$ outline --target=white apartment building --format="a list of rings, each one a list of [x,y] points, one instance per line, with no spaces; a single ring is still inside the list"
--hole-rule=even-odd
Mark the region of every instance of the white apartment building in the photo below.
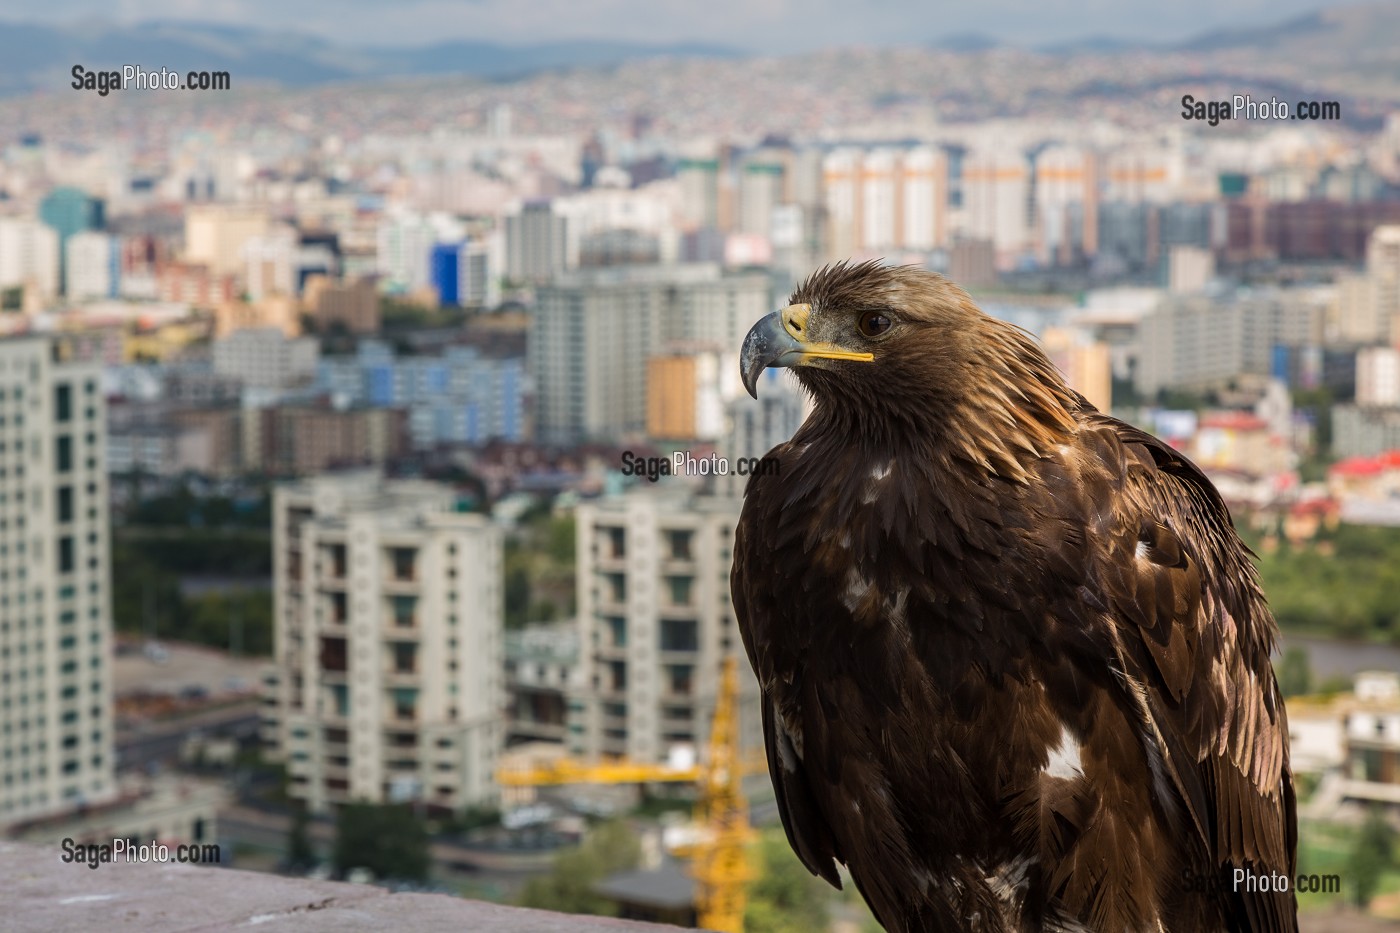
[[[418,800],[431,808],[453,809],[494,800],[496,759],[503,742],[502,633],[502,532],[486,516],[456,512],[456,495],[450,486],[420,481],[387,481],[372,472],[322,477],[279,487],[274,496],[274,573],[275,647],[263,733],[289,768],[290,793],[319,813],[354,799],[381,802]]]
[[[1140,322],[1138,340],[1140,353],[1135,382],[1139,391],[1151,397],[1164,387],[1197,390],[1218,387],[1239,374],[1270,375],[1275,348],[1320,344],[1326,309],[1325,304],[1303,289],[1246,289],[1224,300],[1203,296],[1174,296],[1165,300]]]
[[[971,151],[964,160],[962,179],[963,202],[966,213],[965,233],[971,237],[991,240],[995,246],[997,267],[1001,269],[1010,268],[1031,249],[1032,239],[1029,196],[1031,188],[1030,168],[1026,156],[1018,149],[998,147]]]
[[[505,273],[511,281],[537,284],[549,281],[571,264],[569,253],[570,234],[569,219],[557,213],[549,201],[533,201],[521,204],[518,210],[508,213],[504,219]]]
[[[1400,351],[1392,347],[1367,347],[1357,352],[1356,389],[1356,405],[1367,407],[1400,407]]]
[[[0,289],[33,286],[41,297],[50,298],[57,294],[59,282],[59,240],[57,232],[36,219],[24,218],[0,218]]]
[[[311,382],[315,379],[319,357],[319,342],[313,337],[287,338],[279,328],[250,328],[236,331],[213,342],[211,354],[214,371],[219,375],[239,379],[245,388],[279,390]]]
[[[51,341],[39,338],[0,339],[0,825],[46,817],[77,805],[104,803],[115,795],[113,749],[107,487],[103,460],[105,413],[100,366],[57,361]]]
[[[1096,208],[1095,177],[1092,157],[1088,152],[1077,147],[1059,144],[1046,147],[1035,159],[1035,239],[1037,258],[1041,263],[1050,264],[1073,259],[1075,248],[1084,248],[1083,219]]]
[[[752,324],[772,309],[771,285],[766,273],[723,274],[717,265],[693,264],[674,266],[604,268],[570,273],[539,289],[529,346],[531,372],[536,385],[537,436],[549,443],[567,443],[592,438],[616,438],[646,430],[648,358],[672,345],[687,344],[735,352]]]
[[[439,239],[438,229],[427,217],[407,212],[388,214],[379,224],[376,230],[376,267],[385,288],[392,292],[415,292],[428,287],[431,281],[430,265],[432,248]]]
[[[65,295],[72,302],[116,297],[120,275],[120,257],[115,236],[95,231],[82,231],[69,237],[65,249]]]
[[[904,249],[926,251],[946,245],[949,232],[948,164],[944,151],[932,146],[918,146],[911,148],[836,149],[822,159],[822,178],[828,222],[827,253],[833,259]]]
[[[734,528],[738,520],[740,500],[727,497],[692,496],[665,483],[577,507],[577,594],[582,687],[570,698],[570,753],[588,759],[622,756],[641,761],[666,762],[677,748],[701,749],[708,738],[724,656],[741,657],[741,735],[747,748],[761,748],[761,721],[757,707],[758,686],[746,658],[730,600],[729,583]]]
[[[265,235],[270,225],[268,215],[259,208],[224,204],[191,205],[185,213],[185,247],[184,258],[187,262],[206,265],[210,272],[218,275],[243,273],[246,267],[245,248],[250,240]]]

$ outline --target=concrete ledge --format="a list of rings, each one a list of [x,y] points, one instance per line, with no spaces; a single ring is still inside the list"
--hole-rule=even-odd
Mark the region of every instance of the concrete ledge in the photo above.
[[[11,933],[91,933],[96,930],[171,933],[257,929],[261,933],[324,931],[328,933],[367,933],[394,930],[458,933],[466,931],[504,931],[520,933],[674,933],[679,928],[513,908],[433,894],[394,894],[377,887],[293,878],[235,870],[177,864],[103,863],[96,869],[60,861],[62,848],[0,841],[0,927]]]

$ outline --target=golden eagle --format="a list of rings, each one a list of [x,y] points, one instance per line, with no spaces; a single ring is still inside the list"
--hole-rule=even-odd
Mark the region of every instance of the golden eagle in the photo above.
[[[1099,412],[1069,386],[1029,335],[982,312],[947,278],[914,268],[842,263],[818,271],[796,290],[789,306],[754,325],[741,349],[741,373],[751,394],[764,367],[793,367],[815,408],[791,441],[776,448],[777,472],[751,478],[736,536],[731,592],[747,652],[760,682],[769,770],[790,844],[811,871],[839,887],[837,863],[844,863],[879,921],[890,931],[1295,931],[1296,811],[1285,712],[1270,661],[1276,629],[1248,555],[1215,488],[1190,461],[1154,437]]]

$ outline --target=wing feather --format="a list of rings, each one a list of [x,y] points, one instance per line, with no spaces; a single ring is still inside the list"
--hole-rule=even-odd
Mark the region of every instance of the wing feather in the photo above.
[[[1110,614],[1118,624],[1127,675],[1146,687],[1148,713],[1163,745],[1165,764],[1198,833],[1209,865],[1223,878],[1235,867],[1262,873],[1296,874],[1296,807],[1288,759],[1286,715],[1269,659],[1275,628],[1246,549],[1234,532],[1227,508],[1208,479],[1188,460],[1156,438],[1097,413],[1086,419],[1088,429],[1111,433],[1112,439],[1148,456],[1129,459],[1121,495],[1152,522],[1110,544],[1106,559],[1121,568],[1131,567],[1134,580],[1107,593]],[[1296,931],[1296,909],[1292,892],[1248,892],[1229,888],[1222,890],[1222,910],[1239,929],[1254,931]]]

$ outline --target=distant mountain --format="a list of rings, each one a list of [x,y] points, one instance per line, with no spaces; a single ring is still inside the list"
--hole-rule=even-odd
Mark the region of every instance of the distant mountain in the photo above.
[[[1118,37],[1094,35],[1075,39],[1037,46],[1035,50],[1045,54],[1060,56],[1066,56],[1086,54],[1115,54],[1151,47],[1142,42]]]
[[[1183,51],[1208,52],[1229,49],[1251,48],[1256,50],[1274,48],[1301,39],[1305,40],[1320,36],[1324,37],[1337,30],[1338,24],[1334,19],[1315,12],[1270,26],[1215,31],[1203,34],[1179,44],[1176,48]]]
[[[937,50],[957,52],[982,52],[1000,47],[1003,43],[993,37],[982,33],[971,32],[946,35],[929,43],[929,47]]]
[[[485,79],[513,78],[542,70],[610,66],[636,59],[658,57],[735,57],[745,54],[736,49],[695,43],[663,45],[586,40],[514,46],[481,41],[453,41],[412,48],[339,46],[311,36],[205,23],[162,21],[125,26],[99,21],[71,27],[53,27],[26,23],[0,22],[0,94],[64,87],[73,64],[89,70],[117,70],[128,64],[150,69],[230,71],[236,87],[243,82],[268,81],[294,86],[353,79],[458,73]]]

